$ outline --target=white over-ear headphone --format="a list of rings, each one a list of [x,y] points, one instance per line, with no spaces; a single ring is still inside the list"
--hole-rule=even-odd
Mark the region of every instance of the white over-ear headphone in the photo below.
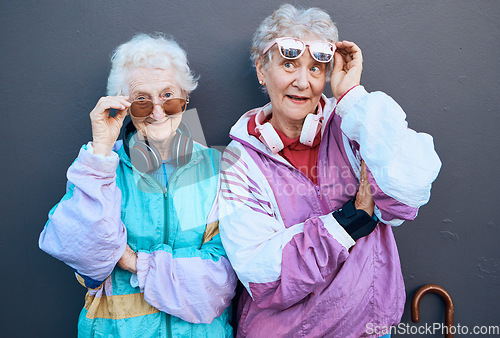
[[[276,131],[269,122],[263,123],[265,121],[266,117],[270,115],[272,111],[272,107],[270,103],[258,111],[255,119],[256,123],[255,131],[261,133],[260,139],[275,155],[284,148],[284,144]],[[320,130],[323,117],[323,111],[321,103],[318,104],[317,114],[309,113],[306,117],[304,121],[299,141],[303,144],[311,147],[317,134]]]

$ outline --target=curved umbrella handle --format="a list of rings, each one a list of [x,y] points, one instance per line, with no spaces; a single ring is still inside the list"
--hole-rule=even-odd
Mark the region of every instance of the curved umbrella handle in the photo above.
[[[412,300],[411,307],[411,313],[412,321],[416,323],[420,322],[420,302],[423,296],[429,293],[435,293],[439,295],[443,300],[445,304],[445,324],[448,328],[447,332],[445,335],[446,338],[453,338],[453,334],[451,333],[454,322],[454,308],[452,298],[446,290],[440,286],[433,284],[428,284],[419,288],[415,293]]]

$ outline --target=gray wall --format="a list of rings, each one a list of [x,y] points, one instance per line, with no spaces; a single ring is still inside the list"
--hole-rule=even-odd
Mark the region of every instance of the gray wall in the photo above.
[[[76,335],[76,324],[85,291],[76,281],[70,268],[40,251],[36,242],[49,210],[64,194],[66,169],[76,157],[79,147],[92,137],[88,115],[100,96],[104,95],[111,50],[138,32],[162,31],[173,35],[186,50],[193,69],[201,76],[198,89],[192,94],[191,107],[197,108],[209,145],[227,144],[229,128],[243,112],[266,102],[249,61],[249,48],[252,35],[260,21],[280,5],[281,1],[258,1],[236,4],[231,1],[129,1],[2,1],[0,16],[1,51],[0,84],[2,121],[0,125],[2,230],[0,241],[1,278],[0,333],[3,337],[68,337]],[[418,219],[395,229],[408,296],[403,322],[410,322],[408,302],[417,288],[425,283],[437,283],[446,288],[455,301],[456,323],[463,325],[500,325],[500,225],[496,208],[499,201],[498,152],[499,33],[499,0],[443,0],[435,1],[397,0],[338,0],[334,1],[295,1],[300,5],[321,7],[329,12],[338,25],[341,38],[355,41],[362,48],[365,62],[362,82],[369,91],[382,90],[396,99],[405,110],[411,128],[432,134],[443,165],[441,172],[433,186],[431,202],[421,209]],[[436,296],[427,296],[422,303],[422,323],[443,321],[443,306]]]

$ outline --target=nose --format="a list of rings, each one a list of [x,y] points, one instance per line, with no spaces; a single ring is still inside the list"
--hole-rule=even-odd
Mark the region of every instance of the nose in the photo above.
[[[295,79],[293,83],[294,86],[301,90],[307,89],[309,86],[309,80],[308,67],[302,66],[300,66],[295,73]]]
[[[149,116],[156,120],[160,120],[164,118],[165,116],[162,103],[157,101],[153,101],[154,105],[152,114]]]

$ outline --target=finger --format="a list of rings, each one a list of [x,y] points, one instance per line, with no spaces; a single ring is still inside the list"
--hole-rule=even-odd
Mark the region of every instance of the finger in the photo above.
[[[346,52],[349,52],[351,47],[355,46],[355,44],[349,41],[347,41],[343,40],[345,41],[340,41],[336,42],[337,51],[338,50]]]
[[[129,99],[129,97],[127,96],[118,96],[120,97],[116,97],[119,102],[123,105],[128,108],[132,104],[128,101]]]
[[[348,41],[343,41],[341,42],[337,42],[336,45],[338,51],[342,54],[348,55],[349,54],[354,58],[362,58],[362,56],[361,49],[355,43]]]
[[[96,114],[102,113],[106,112],[108,116],[109,114],[109,109],[123,110],[128,108],[131,104],[123,100],[123,102],[117,99],[111,98],[105,98],[107,99],[100,100],[96,106],[97,109],[94,109]]]
[[[351,55],[352,60],[358,60],[362,61],[362,53],[360,49],[356,45],[356,48],[348,49],[350,57]]]
[[[332,74],[338,73],[344,69],[345,62],[343,57],[340,53],[336,52],[334,54],[334,62]]]
[[[344,56],[348,54],[348,53],[345,49],[341,48],[337,48],[336,51],[337,52],[342,55]]]
[[[357,46],[354,42],[345,40],[344,40],[336,43],[337,48],[343,49],[348,51],[355,50],[360,50],[359,46]]]
[[[367,179],[367,175],[366,164],[364,160],[362,160],[361,163],[361,175],[360,173],[361,179]]]
[[[126,107],[130,106],[130,102],[128,101],[129,97],[127,96],[108,96],[104,98],[102,102],[105,104],[111,105],[120,104]],[[117,108],[111,107],[115,109]]]
[[[131,104],[127,101],[123,99],[113,99],[109,104],[109,108],[120,110],[126,110]]]
[[[362,61],[357,61],[360,60],[353,55],[351,54],[345,54],[347,55],[343,55],[344,63],[345,61],[344,67],[345,65],[346,69],[350,69],[353,65],[362,63],[360,62]]]
[[[364,162],[362,159],[361,163],[360,180],[360,181],[362,185],[367,185],[369,186],[367,171],[366,166],[365,160]]]
[[[125,118],[128,114],[128,110],[119,110],[115,116],[115,119],[119,124],[121,127],[123,124],[123,122]]]
[[[360,185],[364,186],[365,185],[368,183],[367,173],[366,169],[366,165],[364,161],[361,161],[360,179]]]
[[[371,185],[368,179],[366,163],[363,160],[361,164],[361,169],[360,178],[361,180],[360,189],[363,189],[365,194],[370,198],[372,198],[372,194]]]

